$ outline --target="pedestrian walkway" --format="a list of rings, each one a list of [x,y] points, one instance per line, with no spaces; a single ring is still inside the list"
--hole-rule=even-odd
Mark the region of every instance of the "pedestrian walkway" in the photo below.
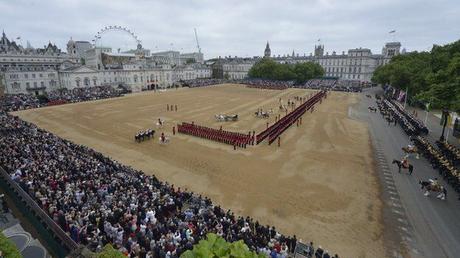
[[[51,257],[41,243],[36,239],[29,233],[24,230],[20,223],[13,215],[10,211],[4,212],[3,206],[0,202],[0,231],[10,240],[14,243],[21,254],[25,258],[46,258]]]

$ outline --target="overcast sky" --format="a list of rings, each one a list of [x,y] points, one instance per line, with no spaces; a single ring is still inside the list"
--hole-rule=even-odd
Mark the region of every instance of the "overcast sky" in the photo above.
[[[206,58],[231,55],[244,56],[262,55],[268,39],[273,54],[279,55],[295,52],[300,54],[313,52],[314,45],[321,39],[321,43],[325,45],[325,51],[340,53],[351,48],[363,47],[370,48],[373,53],[380,53],[385,42],[397,40],[409,51],[416,50],[427,50],[434,44],[444,44],[460,39],[460,0],[290,0],[221,1],[201,0],[163,1],[145,0],[78,0],[0,0],[0,26],[10,39],[21,37],[18,41],[25,46],[27,40],[35,47],[40,47],[51,41],[64,50],[68,39],[91,41],[99,30],[109,25],[121,25],[133,30],[142,42],[143,46],[154,51],[173,49],[183,52],[197,51],[193,28],[197,28],[200,45]],[[115,48],[120,47],[135,48],[135,43],[126,35],[116,32],[110,32],[103,37],[104,43]],[[390,30],[396,30],[395,34],[389,35]]]

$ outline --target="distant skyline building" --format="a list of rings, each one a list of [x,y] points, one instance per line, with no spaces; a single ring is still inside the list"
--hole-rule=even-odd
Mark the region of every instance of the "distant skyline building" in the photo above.
[[[264,51],[264,57],[268,58],[271,57],[271,52],[269,44],[268,40]]]

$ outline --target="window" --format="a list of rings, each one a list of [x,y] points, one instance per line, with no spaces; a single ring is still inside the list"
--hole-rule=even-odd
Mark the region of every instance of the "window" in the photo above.
[[[28,74],[24,74],[24,78],[28,79],[26,78],[28,78]]]
[[[39,77],[42,78],[43,76],[42,72],[41,74],[40,72]]]
[[[20,83],[16,82],[15,82],[11,84],[12,88],[16,90],[19,90],[20,88]]]
[[[32,78],[36,78],[36,75],[34,74],[32,74]]]
[[[54,78],[55,76],[55,74],[53,73],[49,73],[48,76],[48,78]]]
[[[42,80],[40,83],[41,87],[44,87],[44,82]]]
[[[28,82],[26,82],[26,87],[29,88],[30,87],[30,83]]]
[[[36,89],[37,86],[37,82],[34,82],[33,84]]]

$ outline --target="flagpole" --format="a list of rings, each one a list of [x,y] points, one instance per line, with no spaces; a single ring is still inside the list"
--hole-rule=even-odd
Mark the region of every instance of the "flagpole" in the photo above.
[[[424,121],[424,124],[426,127],[428,115],[428,111],[426,110],[425,109],[426,113]]]
[[[406,91],[404,105],[404,109],[406,109],[406,105],[408,96],[408,87],[406,87]]]

